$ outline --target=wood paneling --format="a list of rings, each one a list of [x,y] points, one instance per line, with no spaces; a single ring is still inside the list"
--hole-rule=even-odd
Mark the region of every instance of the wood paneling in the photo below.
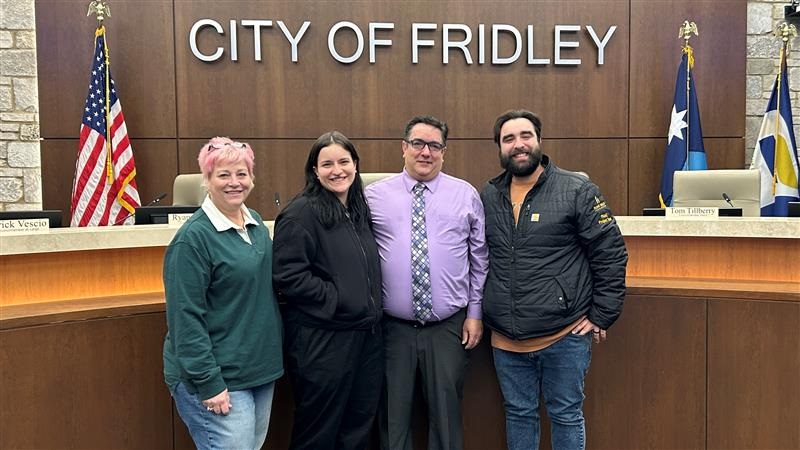
[[[658,198],[667,142],[665,137],[658,139],[630,139],[630,145],[628,179],[630,186],[637,187],[628,191],[628,215],[641,215],[642,208],[651,207],[660,207]],[[744,160],[744,138],[704,138],[704,144],[709,169],[740,169],[745,167]],[[664,123],[664,129],[668,128],[668,123]]]
[[[626,278],[626,285],[628,294],[652,296],[658,295],[667,296],[679,296],[708,299],[713,298],[729,298],[734,297],[745,300],[760,300],[790,302],[800,303],[800,282],[774,281],[765,282],[761,280],[750,281],[697,278],[681,278],[677,284],[675,275],[668,275],[663,277],[648,277],[630,276]]]
[[[112,15],[106,21],[111,70],[123,109],[129,134],[133,138],[174,137],[176,132],[175,71],[172,6],[172,0],[150,0],[145,3],[124,1],[111,4]],[[38,74],[41,135],[45,138],[78,138],[81,117],[86,97],[94,45],[94,32],[97,23],[93,16],[86,18],[87,2],[80,0],[36,0]]]
[[[674,98],[676,76],[681,55],[682,39],[678,37],[678,30],[684,20],[695,21],[700,35],[691,37],[690,44],[694,48],[695,64],[693,71],[704,137],[744,137],[745,117],[745,93],[747,0],[728,0],[724,2],[677,0],[660,1],[631,1],[630,32],[631,39],[630,58],[630,137],[645,137],[665,136],[670,119],[670,113]]]
[[[274,219],[279,211],[274,202],[274,194],[279,193],[283,207],[304,188],[304,168],[313,140],[261,139],[248,141],[253,148],[256,156],[256,186],[247,201],[248,205],[261,213],[265,220]],[[627,140],[553,140],[544,140],[543,148],[559,166],[569,170],[578,170],[587,172],[594,182],[598,184],[615,213],[619,215],[627,214],[625,207],[628,188],[626,180],[618,175],[618,167],[627,167]],[[443,172],[468,181],[480,192],[488,180],[500,172],[497,146],[490,140],[449,139],[444,159]],[[363,172],[399,172],[403,170],[402,151],[400,145],[401,133],[396,138],[383,140],[365,139],[352,139],[361,158],[359,170]],[[198,172],[197,161],[197,152],[206,141],[197,139],[193,140],[181,140],[179,146],[179,166],[181,172]]]
[[[469,367],[465,381],[464,396],[462,407],[464,434],[464,450],[502,449],[506,447],[505,434],[505,417],[503,405],[503,398],[496,377],[490,342],[490,331],[485,328],[483,339],[477,347],[470,351]],[[421,432],[418,426],[415,433]],[[422,426],[427,427],[427,423]]]
[[[733,0],[723,8],[711,2],[679,0],[657,2],[581,1],[563,2],[483,2],[448,1],[394,2],[173,1],[157,0],[142,7],[134,2],[118,3],[108,24],[113,66],[132,137],[165,138],[162,144],[134,143],[141,200],[145,203],[169,189],[176,173],[196,172],[195,154],[200,144],[213,135],[228,135],[250,141],[257,148],[258,182],[249,204],[269,220],[279,213],[273,197],[278,192],[284,204],[303,187],[302,166],[310,143],[325,130],[339,129],[363,147],[363,170],[400,171],[396,142],[407,119],[419,113],[435,114],[448,121],[452,130],[445,171],[469,181],[478,188],[499,171],[490,140],[494,118],[507,109],[523,107],[539,113],[544,121],[545,148],[562,167],[586,171],[602,189],[616,215],[637,214],[644,206],[656,206],[663,159],[664,140],[680,52],[676,29],[686,17],[697,22],[702,35],[692,39],[698,61],[695,72],[710,168],[743,167],[744,97],[746,1]],[[43,207],[67,211],[77,146],[52,139],[76,137],[88,68],[94,22],[83,15],[84,5],[77,1],[37,0],[37,23],[43,151]],[[392,39],[392,47],[378,47],[376,63],[368,63],[368,47],[359,61],[346,65],[333,60],[327,46],[328,29],[341,19],[354,22],[367,36],[368,22],[393,22],[395,29],[378,32],[378,39]],[[511,24],[522,31],[523,45],[521,59],[511,65],[478,64],[478,24],[487,26],[483,48],[491,61],[491,24]],[[226,51],[221,61],[202,63],[190,53],[188,41],[190,26],[201,17],[219,20],[226,29],[224,37],[209,30],[200,33],[199,46],[206,53],[220,45]],[[469,48],[474,64],[468,64],[459,50],[449,50],[449,64],[442,64],[443,23],[466,24],[473,32]],[[237,26],[239,61],[230,61],[229,19],[273,20],[261,33],[262,61],[254,61],[253,29]],[[554,66],[554,27],[558,24],[580,24],[581,32],[565,34],[564,40],[579,42],[579,48],[562,50],[565,58],[581,58],[580,66]],[[422,32],[420,38],[436,41],[434,47],[420,47],[418,65],[411,62],[411,23],[437,23],[437,31]],[[312,23],[298,46],[298,62],[290,62],[290,45],[276,24],[279,19],[294,33],[306,19]],[[597,50],[585,28],[589,24],[602,35],[612,24],[618,27],[605,48],[605,65],[597,65]],[[550,59],[550,65],[527,65],[527,25],[533,25],[533,57]],[[341,53],[353,52],[356,42],[352,32],[340,32],[335,43]],[[502,33],[497,44],[502,57],[513,53],[511,36]],[[462,32],[454,31],[451,39],[462,39]],[[181,149],[175,160],[175,145]]]
[[[705,443],[705,419],[706,341],[705,328],[706,304],[692,299],[675,297],[628,295],[625,300],[624,313],[609,332],[607,341],[593,346],[592,364],[587,377],[585,410],[588,440],[587,448],[606,449],[676,449],[704,448]]]
[[[273,220],[280,211],[274,200],[277,193],[281,201],[281,207],[286,205],[305,185],[304,169],[308,153],[314,140],[260,140],[252,139],[246,140],[252,147],[255,155],[254,182],[255,186],[246,201],[247,206],[258,211],[265,220]],[[197,156],[200,149],[208,140],[192,139],[194,140],[181,140],[179,145],[180,167],[182,173],[195,173],[200,171],[197,161]],[[234,139],[244,139],[233,136]]]
[[[298,6],[291,2],[176,2],[176,52],[180,137],[195,138],[217,133],[220,116],[227,118],[227,133],[250,137],[313,138],[326,129],[337,128],[356,138],[398,136],[405,119],[423,112],[451,118],[455,137],[486,138],[490,133],[493,117],[511,107],[527,106],[541,111],[552,125],[552,137],[625,136],[627,102],[624,95],[627,83],[627,3],[617,1],[554,3],[509,3],[500,7],[460,1],[415,2],[413,9],[403,2],[311,2]],[[211,64],[200,61],[191,54],[186,37],[194,21],[208,17],[227,22],[228,18],[258,17],[284,21],[291,30],[297,30],[304,19],[313,22],[300,43],[298,63],[290,62],[287,42],[275,25],[262,33],[263,62],[254,62],[252,30],[239,27],[239,61],[230,61],[228,39],[211,31],[201,33],[200,46],[207,53],[220,46],[226,49],[225,57]],[[393,40],[392,48],[378,48],[376,62],[369,65],[367,53],[355,63],[343,65],[330,56],[327,46],[327,31],[339,20],[351,20],[366,33],[369,21],[391,21],[396,29],[378,34],[380,38]],[[491,24],[511,24],[522,31],[523,52],[519,61],[509,65],[477,64],[477,24],[487,24],[485,48],[491,59]],[[564,51],[564,58],[581,58],[581,66],[553,66],[554,25],[558,24],[590,25],[603,34],[611,24],[619,26],[605,50],[605,65],[597,66],[595,47],[586,29],[565,35],[565,40],[579,42],[579,48]],[[450,51],[450,64],[442,64],[442,23],[463,23],[473,28],[472,65],[468,65],[458,51]],[[418,65],[411,62],[411,22],[428,22],[440,24],[436,31],[422,33],[421,38],[435,40],[435,48],[421,48]],[[528,24],[534,27],[535,57],[551,59],[551,65],[529,66],[525,63],[527,48],[525,32]],[[337,48],[344,54],[355,45],[351,32],[337,34]],[[500,39],[500,54],[507,56],[513,52],[509,36]],[[575,120],[575,106],[583,103],[582,120]]]
[[[71,218],[71,197],[78,147],[78,139],[46,139],[41,142],[42,182],[42,202],[44,209],[54,209],[62,211],[62,224],[68,226]]]
[[[629,214],[626,204],[626,198],[630,189],[628,179],[620,175],[620,171],[624,171],[628,164],[627,142],[621,139],[605,140],[587,140],[563,140],[553,141],[543,140],[542,147],[545,152],[549,154],[558,166],[570,170],[586,172],[594,183],[598,185],[613,213],[617,215],[625,215]]]
[[[709,302],[708,340],[708,449],[800,449],[800,385],[797,380],[800,369],[800,304],[769,302],[753,302],[714,300]]]
[[[158,313],[0,331],[0,364],[3,380],[0,384],[0,398],[6,399],[7,406],[0,409],[0,449],[167,449],[172,447],[172,434],[169,393],[163,381],[161,353],[166,325],[163,313]]]
[[[472,2],[462,1],[377,2],[193,1],[114,2],[108,24],[112,66],[133,141],[142,202],[171,189],[175,174],[197,172],[196,152],[211,135],[227,135],[250,142],[256,151],[256,188],[247,202],[269,220],[279,213],[272,196],[278,192],[284,205],[304,186],[303,168],[312,140],[327,130],[338,129],[353,138],[361,155],[361,171],[399,172],[403,166],[399,143],[406,120],[420,112],[442,117],[452,128],[444,170],[479,188],[499,171],[496,146],[490,140],[494,118],[507,109],[522,107],[542,114],[544,149],[561,168],[586,171],[600,187],[616,215],[637,214],[644,206],[656,206],[667,128],[681,46],[676,29],[685,18],[696,21],[702,35],[692,38],[696,58],[695,77],[710,168],[742,168],[744,147],[746,0],[717,2],[671,1]],[[163,313],[2,331],[0,358],[5,376],[0,398],[16,399],[14,409],[2,408],[3,448],[171,448],[173,424],[175,448],[192,448],[183,426],[173,413],[161,377],[160,349],[164,331]],[[705,398],[698,400],[706,300],[653,295],[631,296],[607,343],[596,347],[586,391],[590,448],[703,448],[705,426],[701,419]],[[753,311],[723,302],[711,309],[709,352],[719,352],[709,364],[708,447],[798,447],[797,415],[798,391],[783,376],[798,373],[797,303]],[[85,1],[36,0],[42,158],[43,207],[68,211],[79,125],[91,55],[94,20],[85,17]],[[85,267],[103,267],[95,279],[74,273],[74,267],[39,256],[4,257],[4,263],[37,268],[36,275],[3,266],[2,289],[31,301],[159,290],[162,249],[143,249],[120,259],[120,250],[73,254]],[[780,277],[798,281],[796,272],[769,270],[758,257],[765,249],[791,261],[798,251],[779,240],[679,238],[664,240],[631,237],[629,275],[699,276],[762,282]],[[533,24],[535,57],[552,59],[549,66],[526,66],[527,42],[520,61],[508,66],[466,64],[459,52],[450,50],[450,64],[442,64],[442,23],[464,23],[473,30],[472,57],[477,58],[477,24],[510,24],[522,29]],[[188,29],[199,18],[228,19],[282,20],[294,32],[305,19],[313,22],[299,46],[299,62],[289,61],[289,45],[276,24],[261,32],[263,62],[253,61],[253,31],[239,26],[239,61],[200,62],[188,51]],[[503,448],[502,407],[486,343],[474,353],[465,398],[467,444],[468,448]],[[368,21],[394,22],[395,30],[379,33],[379,38],[394,40],[391,48],[378,48],[376,64],[367,62],[368,48],[358,62],[347,65],[336,62],[327,50],[327,30],[340,19],[357,23],[366,35]],[[565,57],[583,59],[578,67],[552,65],[555,24],[591,25],[602,34],[611,24],[619,27],[606,48],[604,66],[595,64],[596,51],[585,29],[565,37],[580,42],[580,48],[565,51]],[[285,384],[277,391],[268,448],[287,448],[292,401]],[[437,22],[439,28],[420,37],[437,41],[434,48],[420,48],[420,64],[411,64],[411,22]],[[201,48],[230,47],[228,30],[224,36],[203,33]],[[344,53],[354,49],[352,34],[340,33],[336,47]],[[756,371],[762,366],[779,381],[774,389]],[[502,55],[511,53],[511,41],[504,35],[498,44]],[[491,58],[491,33],[487,30],[485,48]]]
[[[0,292],[3,292],[2,306],[129,294],[159,292],[163,291],[161,272],[165,247],[146,247],[142,248],[72,252],[7,255],[0,258]]]
[[[708,448],[797,448],[797,410],[800,392],[797,387],[800,302],[779,300],[786,295],[778,292],[773,299],[758,283],[739,283],[744,292],[728,291],[731,299],[704,299],[705,292],[717,297],[722,291],[718,282],[667,283],[663,280],[638,279],[627,295],[624,313],[611,330],[608,341],[593,347],[593,362],[587,380],[585,408],[589,448],[704,448],[707,435]],[[7,318],[6,312],[24,307],[4,308],[0,320],[0,367],[6,369],[0,395],[14,399],[15,408],[0,412],[3,428],[14,433],[0,433],[2,448],[158,448],[193,449],[184,426],[172,408],[161,374],[161,344],[165,329],[163,306],[152,303],[152,296],[101,299],[84,313],[64,310],[64,305],[28,306],[32,314],[24,324],[21,317]],[[465,449],[504,449],[504,414],[487,340],[471,353],[464,398]],[[291,389],[284,378],[278,382],[267,449],[288,449],[292,409]],[[415,448],[424,448],[426,423],[421,407],[415,426]],[[543,420],[543,444],[547,443],[549,425]]]
[[[625,240],[629,255],[627,270],[627,276],[653,277],[702,278],[739,281],[746,280],[766,282],[777,281],[800,282],[800,273],[791,265],[773,263],[777,261],[791,261],[800,252],[800,241],[795,239],[743,238],[710,238],[677,236],[651,237],[625,236]],[[769,260],[763,256],[769,254]]]
[[[164,311],[165,298],[163,292],[154,292],[147,294],[134,294],[95,298],[86,298],[57,301],[18,304],[9,306],[4,304],[0,316],[0,330],[42,325],[47,324],[139,314],[143,314]]]
[[[160,204],[171,204],[172,187],[174,179],[177,174],[177,153],[175,140],[133,139],[131,143],[137,168],[137,175],[136,179],[141,202],[145,204],[153,200],[160,194],[165,192],[169,194]],[[78,144],[78,139],[46,139],[41,144],[42,162],[42,181],[43,204],[45,209],[58,209],[62,211],[62,222],[67,226],[70,222],[70,203]]]

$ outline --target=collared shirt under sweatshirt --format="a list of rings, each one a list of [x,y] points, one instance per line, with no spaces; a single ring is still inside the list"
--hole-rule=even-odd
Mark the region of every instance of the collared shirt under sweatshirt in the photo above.
[[[207,212],[208,200],[178,231],[166,251],[163,276],[165,289],[168,330],[163,349],[165,380],[172,390],[181,381],[189,392],[197,392],[202,399],[210,398],[226,389],[230,391],[252,388],[275,380],[283,374],[281,323],[270,276],[272,261],[271,243],[267,228],[254,210],[245,211],[246,224],[241,231],[231,223],[226,226],[217,214]],[[249,244],[238,232],[247,232]]]

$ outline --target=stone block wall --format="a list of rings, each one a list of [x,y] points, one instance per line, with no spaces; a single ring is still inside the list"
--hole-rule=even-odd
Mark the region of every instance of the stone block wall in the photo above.
[[[0,0],[0,210],[42,209],[41,164],[39,138],[38,96],[34,0]]]
[[[773,35],[779,23],[783,21],[785,16],[784,7],[791,3],[787,0],[752,0],[748,2],[746,90],[746,168],[750,164],[767,104],[779,69],[779,60],[781,39]],[[790,40],[787,62],[795,139],[800,138],[800,70],[800,38]]]

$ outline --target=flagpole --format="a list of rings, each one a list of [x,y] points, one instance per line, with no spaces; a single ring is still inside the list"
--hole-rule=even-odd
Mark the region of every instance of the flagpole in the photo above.
[[[688,44],[692,33],[699,36],[696,23],[685,20],[679,29],[679,38],[684,39],[684,45],[682,51],[687,56],[686,73],[686,82],[685,95],[687,124],[691,124],[690,97],[691,69],[693,65],[693,52],[692,47]],[[691,170],[690,145],[690,140],[691,126],[686,126],[685,153],[685,159],[687,166],[687,170]]]
[[[780,135],[780,123],[781,125],[780,115],[781,107],[780,109],[782,86],[783,63],[785,55],[785,51],[787,44],[787,40],[785,37],[780,50],[779,69],[776,82],[776,111],[775,109],[776,116],[775,125],[776,127],[774,136],[775,138],[775,150],[773,153],[773,166],[772,189],[772,194],[774,197],[776,193],[777,177],[778,143],[778,139]]]
[[[95,33],[95,39],[103,37],[104,70],[105,74],[104,99],[104,109],[106,125],[105,136],[106,162],[106,173],[107,183],[110,184],[114,181],[112,146],[110,136],[110,129],[111,125],[110,116],[109,62],[108,49],[105,38],[105,29],[103,22],[108,15],[110,18],[110,10],[105,0],[92,0],[88,6],[87,17],[95,13],[98,24]]]
[[[777,190],[778,137],[780,136],[781,119],[780,119],[782,84],[786,54],[788,48],[789,38],[797,36],[796,27],[788,22],[782,22],[774,34],[776,36],[780,36],[782,40],[779,62],[779,69],[776,81],[776,116],[775,125],[776,127],[774,135],[775,143],[775,150],[773,154],[772,194],[774,198],[776,194]]]

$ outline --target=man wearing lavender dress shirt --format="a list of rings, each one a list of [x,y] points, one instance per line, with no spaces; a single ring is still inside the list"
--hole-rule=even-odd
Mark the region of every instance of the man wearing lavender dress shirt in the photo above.
[[[421,374],[420,381],[429,416],[428,449],[459,449],[463,448],[461,402],[469,351],[478,344],[482,335],[481,307],[482,291],[488,268],[488,252],[485,241],[484,213],[478,192],[468,183],[441,172],[448,130],[445,123],[431,116],[417,116],[407,124],[402,144],[404,172],[369,185],[365,193],[372,213],[373,228],[381,259],[383,279],[384,332],[386,356],[387,392],[380,422],[382,449],[411,450],[412,404],[417,371]],[[411,235],[413,187],[420,182],[424,185],[425,218],[432,298],[432,319],[423,321],[415,317],[412,307]]]

